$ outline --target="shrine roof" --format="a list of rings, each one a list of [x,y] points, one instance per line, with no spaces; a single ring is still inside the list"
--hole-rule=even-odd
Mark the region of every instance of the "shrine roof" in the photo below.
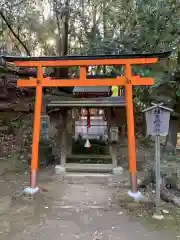
[[[71,107],[69,108],[78,107],[94,107],[98,108],[103,107],[124,107],[126,104],[125,97],[123,96],[119,96],[117,97],[101,97],[97,98],[85,99],[82,100],[82,98],[65,100],[66,101],[62,100],[56,101],[51,101],[48,105],[48,107]]]
[[[153,58],[157,58],[159,59],[167,57],[171,54],[171,51],[166,51],[168,52],[152,53],[134,54],[129,54],[111,55],[100,55],[94,56],[96,55],[82,56],[47,56],[33,57],[35,56],[30,57],[24,56],[26,57],[20,56],[2,56],[2,58],[6,61],[12,62],[17,61],[46,61],[65,60],[87,60],[114,59],[128,59]]]

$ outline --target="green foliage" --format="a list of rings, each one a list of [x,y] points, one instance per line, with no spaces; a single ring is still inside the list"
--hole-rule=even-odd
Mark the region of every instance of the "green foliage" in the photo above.
[[[151,87],[134,87],[134,96],[135,102],[141,102],[147,105],[152,101],[163,101],[167,104],[175,105],[179,100],[180,94],[179,77],[174,78],[174,73],[180,72],[177,63],[177,53],[179,50],[180,1],[176,0],[156,0],[109,0],[92,0],[88,1],[82,0],[78,1],[72,0],[38,0],[34,1],[26,0],[10,0],[12,1],[3,0],[0,4],[1,8],[8,22],[17,36],[15,36],[4,20],[0,19],[0,47],[6,49],[9,54],[27,54],[22,45],[23,42],[32,55],[57,55],[62,54],[65,44],[65,24],[69,23],[68,36],[68,53],[73,55],[88,54],[105,54],[138,53],[165,51],[170,49],[174,49],[174,54],[168,60],[164,60],[155,66],[133,67],[133,73],[141,75],[143,77],[153,77],[156,83]],[[121,67],[106,67],[106,74],[123,74],[123,68]],[[97,72],[101,69],[95,69],[91,72]],[[72,71],[78,72],[76,67]],[[167,91],[163,90],[164,86]]]
[[[176,93],[177,96],[180,97],[180,91],[179,89]]]
[[[19,118],[14,119],[16,120],[11,120],[9,123],[10,127],[13,129],[21,129],[23,126],[23,120]]]
[[[70,21],[69,31],[70,47],[69,51],[72,53],[103,54],[126,52],[145,52],[162,50],[173,47],[177,47],[177,38],[179,35],[179,2],[171,0],[167,1],[157,0],[159,1],[150,1],[138,0],[135,2],[132,0],[115,0],[107,2],[106,0],[90,1],[81,0],[77,1],[71,0],[69,7]],[[33,51],[38,43],[40,44],[44,51],[55,53],[52,46],[48,46],[47,41],[50,38],[57,40],[62,39],[64,17],[67,12],[65,5],[67,1],[55,0],[42,1],[18,0],[2,1],[1,5],[9,21],[16,31]],[[51,6],[51,15],[46,16],[48,13],[47,8]],[[3,23],[3,30],[7,29]],[[39,6],[37,6],[36,2],[39,2]]]

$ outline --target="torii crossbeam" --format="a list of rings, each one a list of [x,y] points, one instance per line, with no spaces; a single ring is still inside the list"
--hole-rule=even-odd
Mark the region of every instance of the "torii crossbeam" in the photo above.
[[[136,64],[154,64],[161,58],[167,57],[171,52],[164,52],[166,53],[150,54],[120,55],[102,56],[75,56],[53,57],[4,57],[6,61],[14,62],[19,67],[37,67],[37,77],[26,80],[17,80],[17,87],[36,87],[36,97],[34,117],[33,137],[32,144],[31,174],[30,186],[33,192],[36,188],[36,177],[38,166],[38,152],[40,133],[40,123],[42,100],[42,87],[50,87],[65,86],[63,87],[74,86],[121,86],[125,86],[127,123],[128,131],[128,150],[129,170],[131,175],[132,185],[132,193],[137,193],[136,166],[136,153],[135,138],[134,125],[133,102],[133,96],[132,87],[142,85],[153,85],[154,81],[152,78],[142,78],[139,76],[133,76],[132,73],[131,65]],[[87,75],[86,68],[89,66],[99,66],[102,65],[124,65],[124,76],[117,76],[116,78],[92,79],[87,79]],[[54,80],[49,77],[44,77],[43,72],[43,67],[71,67],[74,66],[80,66],[80,77],[77,79],[59,79]]]

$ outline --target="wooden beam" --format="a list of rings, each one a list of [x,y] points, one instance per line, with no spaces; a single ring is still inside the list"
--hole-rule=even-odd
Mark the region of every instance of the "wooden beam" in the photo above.
[[[154,82],[155,81],[151,78],[140,78],[140,76],[133,76],[129,79],[123,76],[121,76],[116,78],[102,79],[57,79],[45,78],[38,83],[42,85],[42,87],[55,87],[59,86],[63,87],[78,86],[90,86],[88,87],[95,86],[124,86],[128,84],[137,85],[135,86],[142,85],[152,85]],[[17,82],[17,86],[20,87],[35,87],[37,84],[37,79],[32,78],[29,80],[18,80]]]
[[[27,80],[29,79],[25,80],[17,80],[17,86],[20,87],[36,87],[37,83],[37,80],[36,79],[30,80],[32,79]]]
[[[154,79],[150,78],[141,78],[140,75],[138,79],[138,77],[132,77],[132,83],[131,84],[135,86],[138,86],[143,85],[141,86],[148,85],[153,85],[154,83]]]

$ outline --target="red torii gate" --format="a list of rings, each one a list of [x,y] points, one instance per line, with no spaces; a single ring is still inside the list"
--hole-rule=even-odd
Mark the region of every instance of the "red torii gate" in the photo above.
[[[36,87],[36,97],[34,117],[33,137],[32,144],[31,174],[30,187],[32,194],[38,190],[36,186],[36,177],[38,166],[38,153],[40,133],[40,123],[42,100],[42,87],[55,87],[59,86],[63,87],[86,86],[125,86],[126,104],[127,123],[128,131],[128,150],[129,170],[131,175],[132,185],[132,193],[137,193],[136,164],[136,152],[134,127],[133,98],[132,86],[143,85],[153,85],[154,81],[152,78],[142,78],[139,76],[133,76],[131,66],[133,64],[152,64],[157,63],[158,59],[166,57],[171,53],[166,51],[165,53],[149,54],[119,55],[97,56],[73,56],[51,57],[4,57],[6,61],[14,62],[19,67],[37,67],[37,77],[26,80],[17,80],[17,87]],[[103,65],[124,65],[124,76],[117,76],[116,78],[92,79],[87,79],[86,67],[91,66],[100,66]],[[52,79],[49,77],[44,77],[43,72],[43,67],[71,67],[74,66],[80,66],[80,75],[79,79]]]

